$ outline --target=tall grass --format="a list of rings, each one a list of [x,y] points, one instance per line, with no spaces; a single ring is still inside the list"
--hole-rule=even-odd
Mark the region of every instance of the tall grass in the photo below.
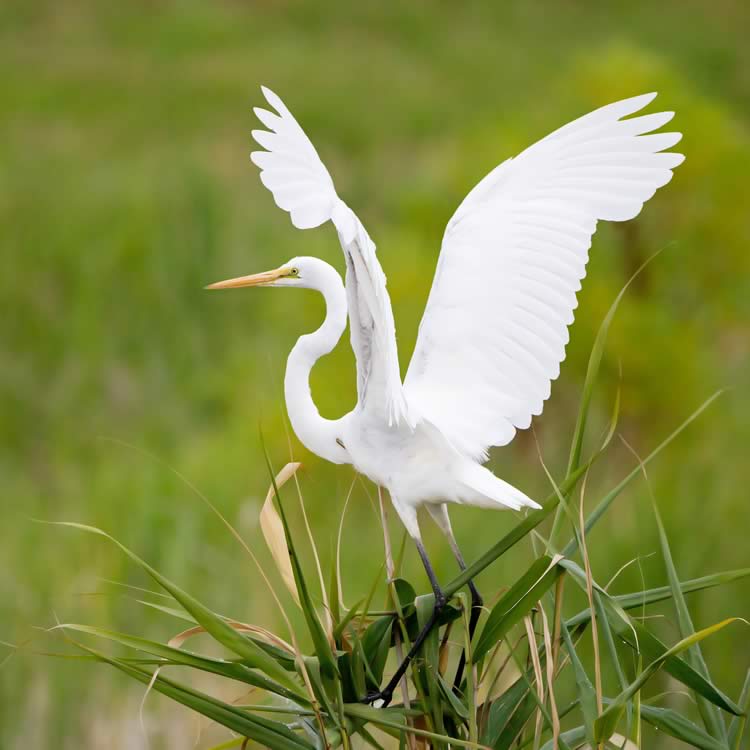
[[[750,671],[741,695],[732,699],[713,681],[700,644],[740,619],[732,617],[695,630],[684,595],[750,576],[750,569],[715,572],[693,580],[680,580],[656,498],[652,497],[653,516],[667,575],[666,585],[614,596],[597,576],[589,552],[603,541],[592,532],[620,494],[641,476],[648,482],[647,465],[715,400],[713,395],[643,458],[635,457],[633,469],[587,512],[586,475],[595,462],[603,460],[617,428],[618,403],[598,448],[584,460],[582,448],[588,412],[607,334],[621,294],[602,323],[592,351],[565,477],[557,483],[549,473],[550,493],[540,509],[527,514],[504,536],[444,588],[451,599],[403,682],[393,705],[382,709],[363,704],[362,697],[382,686],[384,676],[432,613],[433,595],[417,595],[413,584],[401,576],[401,552],[394,554],[382,506],[385,562],[377,577],[387,576],[387,599],[380,610],[373,601],[377,580],[348,608],[341,598],[343,571],[335,554],[328,576],[324,576],[314,538],[306,526],[316,565],[304,567],[289,520],[293,512],[306,518],[302,494],[297,511],[289,503],[284,486],[300,465],[290,464],[274,475],[261,514],[261,528],[277,571],[263,571],[250,546],[229,526],[259,570],[259,585],[268,585],[289,632],[283,635],[216,613],[103,530],[70,522],[63,525],[101,536],[115,545],[172,599],[141,598],[141,604],[191,625],[166,642],[88,625],[65,623],[56,628],[90,660],[105,664],[226,728],[228,738],[213,749],[256,745],[283,750],[361,746],[470,747],[554,749],[644,747],[644,726],[703,750],[740,750],[750,694]],[[469,600],[463,590],[469,579],[497,564],[511,548],[528,543],[529,566],[512,580],[501,579],[473,640],[468,637]],[[667,672],[676,688],[690,696],[699,716],[660,705],[660,696],[647,697],[651,681],[657,673]],[[650,625],[649,606],[670,599],[679,626],[671,644],[663,642]],[[226,680],[236,700],[223,699],[195,688],[190,673],[206,672]],[[214,641],[220,657],[186,647],[187,641],[202,633]],[[453,687],[452,674],[462,652],[469,666],[460,685]],[[270,580],[273,574],[292,593],[285,606]],[[91,637],[127,648],[124,656],[101,649]],[[301,609],[303,626],[294,626],[286,605]],[[576,597],[586,603],[581,612],[569,612]],[[380,544],[374,530],[367,544]]]

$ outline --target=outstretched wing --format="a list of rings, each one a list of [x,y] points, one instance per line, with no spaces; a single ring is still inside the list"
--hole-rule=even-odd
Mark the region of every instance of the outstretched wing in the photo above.
[[[375,246],[357,216],[337,195],[330,175],[307,136],[278,96],[263,86],[263,94],[275,112],[257,108],[253,111],[268,130],[253,130],[252,136],[265,150],[252,153],[251,158],[261,170],[260,180],[271,191],[278,206],[289,212],[294,226],[304,229],[318,226],[329,220],[335,225],[344,253],[347,267],[346,284],[352,348],[357,360],[357,383],[360,408],[382,415],[389,423],[410,422],[400,376],[393,316],[384,273],[377,259]]]
[[[477,459],[486,459],[487,447],[508,444],[517,430],[529,427],[532,415],[540,414],[563,359],[581,280],[585,276],[588,252],[598,220],[624,221],[635,217],[649,198],[672,178],[672,170],[685,159],[681,154],[663,152],[681,140],[681,133],[648,134],[664,125],[674,116],[670,111],[622,120],[646,106],[656,95],[648,94],[608,105],[566,125],[490,172],[467,196],[447,225],[435,276],[404,385],[410,408],[437,425],[459,450]]]

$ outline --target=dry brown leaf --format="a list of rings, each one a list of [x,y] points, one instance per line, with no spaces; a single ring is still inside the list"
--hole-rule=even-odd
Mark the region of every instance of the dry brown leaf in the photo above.
[[[259,626],[251,625],[233,620],[227,620],[227,624],[239,631],[249,632],[260,636],[276,647],[287,652],[291,655],[295,653],[293,647],[288,643],[270,631]],[[194,636],[207,632],[202,626],[194,626],[175,635],[169,640],[167,645],[173,648],[181,648],[185,641]]]
[[[300,602],[295,582],[282,522],[273,501],[275,494],[273,484],[268,491],[259,519],[262,532],[267,545],[282,579],[299,607]],[[302,465],[298,462],[290,462],[285,465],[275,478],[277,488],[283,486],[297,471]]]

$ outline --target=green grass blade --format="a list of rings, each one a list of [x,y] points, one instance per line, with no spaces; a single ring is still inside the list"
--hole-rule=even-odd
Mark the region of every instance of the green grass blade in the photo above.
[[[334,627],[337,626],[341,618],[341,604],[339,596],[340,585],[339,576],[338,563],[336,555],[332,555],[330,576],[329,591],[330,612]]]
[[[594,599],[594,605],[597,612],[597,619],[600,624],[603,636],[621,688],[625,688],[627,684],[627,680],[619,658],[609,621],[604,612],[604,606],[601,600],[601,596],[598,591],[594,591],[593,595]]]
[[[487,723],[483,733],[481,741],[495,750],[508,750],[513,744],[533,713],[538,700],[532,693],[532,681],[535,669],[531,667],[516,680],[491,706]],[[540,656],[540,663],[545,667],[546,657],[546,652],[542,643],[539,648]],[[559,713],[560,719],[578,703],[577,699],[565,709]],[[560,745],[561,750],[566,747],[562,741]]]
[[[638,653],[653,661],[663,657],[669,649],[640,622],[631,618],[612,596],[595,583],[595,589],[601,598],[604,613],[614,631],[620,639]],[[676,654],[670,654],[664,662],[663,669],[687,687],[698,692],[713,703],[728,712],[736,715],[742,712],[734,701],[696,671]],[[577,564],[570,560],[563,560],[558,564],[570,573],[570,577],[584,592],[586,585],[586,574]]]
[[[156,656],[172,665],[185,666],[212,673],[251,685],[292,700],[302,705],[308,705],[308,700],[303,694],[291,691],[241,663],[201,656],[180,648],[173,647],[151,640],[103,628],[72,623],[59,625],[61,629],[89,634]]]
[[[320,704],[339,729],[341,729],[338,713],[334,707],[326,689],[326,682],[331,683],[322,673],[320,666],[320,660],[316,657],[304,657],[305,669],[315,695]],[[340,682],[339,676],[336,683]]]
[[[605,644],[619,682],[620,690],[624,690],[627,686],[627,679],[620,660],[617,648],[609,621],[604,611],[604,606],[601,600],[601,596],[596,589],[593,593],[594,606],[597,614],[597,623],[603,636]],[[626,707],[628,722],[628,726],[631,726],[633,715],[633,706],[629,702]]]
[[[580,726],[562,733],[560,736],[560,740],[564,741],[571,747],[579,747],[581,742],[586,738],[586,729],[584,726]],[[553,740],[550,740],[542,746],[541,750],[554,750]]]
[[[486,726],[480,739],[483,744],[496,748],[503,738],[506,726],[514,713],[523,700],[528,689],[526,681],[519,678],[497,699],[491,704]],[[515,736],[508,739],[511,743]]]
[[[593,392],[598,375],[610,327],[621,301],[630,285],[646,266],[660,254],[661,249],[648,258],[632,275],[621,289],[609,309],[598,329],[589,357],[582,395],[569,457],[567,475],[571,474],[579,466],[583,440]]]
[[[663,668],[673,677],[687,687],[695,691],[725,711],[736,715],[741,713],[739,706],[721,691],[711,682],[707,680],[674,653],[666,659]],[[666,653],[669,649],[637,620],[632,621],[635,631],[635,636],[630,628],[619,632],[620,637],[634,649],[638,650],[650,659],[655,659]]]
[[[563,572],[548,555],[542,555],[530,567],[501,598],[493,608],[484,626],[473,653],[473,662],[476,663],[481,659],[502,639],[512,626],[519,622],[535,605]]]
[[[315,652],[320,662],[321,669],[327,677],[338,676],[337,663],[326,633],[315,609],[294,544],[290,529],[269,457],[263,445],[267,465],[280,517],[282,522],[295,581],[306,623],[312,639]]]
[[[207,750],[230,750],[231,748],[240,747],[245,740],[243,737],[235,737],[237,738],[230,739],[213,746]]]
[[[595,741],[601,742],[610,737],[614,732],[627,702],[633,697],[668,659],[686,650],[695,644],[737,620],[739,618],[728,618],[720,622],[696,632],[682,639],[651,662],[624,691],[619,694],[602,713],[594,724]],[[642,714],[645,706],[641,707]]]
[[[584,720],[585,735],[592,743],[594,734],[594,725],[597,715],[597,709],[595,689],[579,657],[574,644],[570,636],[570,632],[565,623],[561,623],[561,635],[573,669],[578,697]]]
[[[502,734],[498,739],[493,746],[497,750],[509,750],[521,735],[525,726],[533,715],[538,704],[534,694],[533,688],[530,687],[531,683],[528,675],[520,678],[524,686],[525,691],[523,699],[516,710],[511,716]]]
[[[729,727],[728,740],[730,750],[740,750],[746,721],[746,715],[750,706],[750,670],[748,670],[745,679],[738,703],[745,715],[734,717]]]
[[[528,661],[532,660],[530,653],[526,666],[522,663],[506,638],[505,642],[520,674],[519,681],[523,684],[525,691],[525,696],[518,707],[513,713],[507,725],[495,742],[494,747],[498,750],[508,750],[513,743],[519,738],[524,728],[533,714],[535,707],[539,712],[546,727],[551,730],[553,725],[552,718],[545,704],[540,698],[532,683],[536,678],[536,665],[528,666]],[[543,674],[546,667],[547,652],[543,643],[536,648],[539,656],[539,666]],[[559,744],[559,750],[571,750],[561,737]],[[529,648],[534,648],[534,644],[529,642]]]
[[[641,704],[641,714],[644,720],[659,730],[699,750],[726,750],[726,745],[710,735],[698,726],[674,710]]]
[[[673,559],[667,535],[660,512],[653,494],[649,492],[653,512],[657,527],[663,560],[667,573],[680,634],[683,639],[696,632],[683,595],[678,574]],[[697,706],[705,727],[710,735],[726,744],[728,739],[726,726],[718,708],[709,702],[699,694],[696,695]],[[686,651],[685,661],[707,680],[710,681],[710,674],[699,644],[697,643]]]
[[[612,598],[624,611],[670,599],[673,591],[669,585],[636,592],[613,596]],[[686,581],[680,582],[680,589],[685,594],[699,591],[724,584],[750,576],[750,567],[722,572]],[[586,609],[566,620],[566,624],[570,630],[590,620],[590,610]]]
[[[601,323],[598,330],[589,356],[582,394],[569,456],[568,466],[566,474],[570,475],[579,467],[584,436],[592,398],[602,359],[610,327],[623,296],[632,282],[641,272],[661,251],[657,251],[642,264],[628,280],[619,292]],[[554,544],[562,518],[562,508],[558,507],[549,537],[550,544]]]
[[[412,670],[416,682],[420,687],[419,691],[425,712],[431,717],[432,727],[438,736],[443,734],[443,707],[437,683],[439,657],[438,652],[438,628],[434,626],[424,641],[420,652],[413,663]],[[417,597],[415,601],[417,627],[420,632],[431,617],[434,609],[434,596],[430,594]],[[444,743],[436,747],[448,747]]]
[[[253,641],[241,634],[203,604],[173,583],[113,537],[100,529],[86,525],[69,522],[54,522],[55,525],[65,526],[101,536],[113,543],[169,593],[215,640],[243,659],[248,666],[258,668],[276,681],[296,693],[297,685],[285,669]]]
[[[439,672],[435,672],[438,687],[444,703],[453,713],[459,720],[469,721],[469,712],[468,708],[459,698],[454,691],[452,687]]]
[[[465,696],[468,712],[469,738],[473,741],[477,741],[479,736],[478,721],[478,687],[479,670],[470,668],[466,670],[465,691]],[[466,655],[466,660],[469,665],[473,664],[473,654],[472,639],[470,630],[471,610],[464,592],[462,601],[463,607],[464,651]]]
[[[362,598],[353,604],[339,624],[334,629],[334,638],[338,641],[340,640],[348,624],[356,617],[359,612],[359,608],[363,605],[364,600]]]
[[[376,620],[369,625],[360,639],[362,650],[365,660],[366,668],[369,668],[369,673],[374,681],[373,689],[378,689],[382,678],[390,646],[392,626],[394,621],[393,617],[383,617]]]
[[[149,685],[155,690],[203,715],[219,724],[275,750],[314,750],[313,746],[302,737],[295,734],[283,724],[260,717],[250,715],[246,712],[163,676],[158,676],[154,679],[150,672],[138,668],[79,644],[81,648],[95,655],[101,662],[108,663],[137,681]]]
[[[634,696],[632,701],[633,711],[633,723],[630,729],[630,737],[638,748],[642,747],[642,708],[643,704],[641,692],[637,692]],[[643,657],[640,653],[635,656],[633,667],[636,675],[643,669]]]
[[[433,732],[408,726],[402,714],[398,713],[395,717],[400,718],[402,722],[392,721],[388,716],[394,716],[390,709],[378,709],[362,704],[347,704],[345,708],[345,715],[362,719],[383,729],[396,730],[400,733],[408,733],[451,746],[484,749],[483,745],[471,741],[450,737]]]
[[[191,616],[183,610],[152,602],[145,600],[135,600],[139,603],[145,606],[156,610],[197,626],[197,621]]]
[[[386,750],[380,743],[379,744],[372,734],[361,725],[361,722],[358,722],[359,725],[357,726],[356,733],[360,735],[367,745],[376,749],[377,750]]]
[[[268,642],[264,639],[247,630],[243,630],[244,635],[251,640],[269,655],[286,668],[287,671],[294,671],[296,664],[295,656],[290,652]],[[135,600],[140,604],[157,610],[181,620],[197,625],[196,620],[184,611],[144,600]],[[232,624],[232,620],[222,615],[217,615],[230,624]]]

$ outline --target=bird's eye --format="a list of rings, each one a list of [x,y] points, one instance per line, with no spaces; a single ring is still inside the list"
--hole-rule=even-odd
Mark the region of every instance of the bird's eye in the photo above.
[[[289,274],[291,276],[299,276],[299,269],[295,268],[291,268]]]

